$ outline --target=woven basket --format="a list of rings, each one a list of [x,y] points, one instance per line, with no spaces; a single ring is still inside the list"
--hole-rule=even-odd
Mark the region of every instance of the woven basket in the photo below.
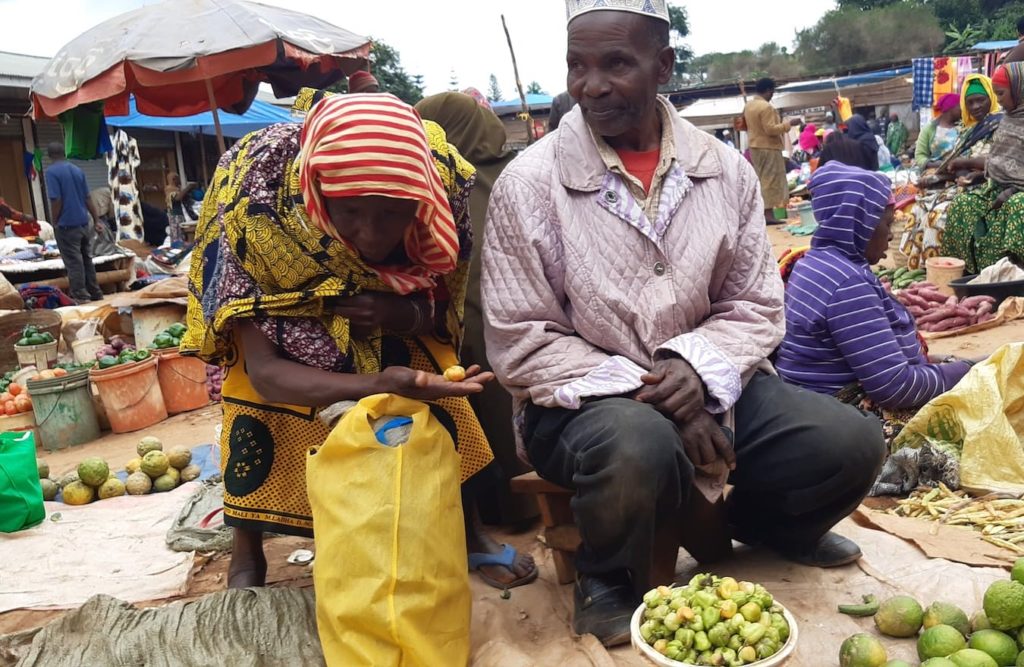
[[[53,335],[55,340],[59,340],[62,321],[61,316],[52,310],[32,310],[0,316],[0,374],[18,368],[19,364],[17,355],[14,349],[15,343],[21,338],[21,334],[24,328],[29,325],[34,325],[40,329]]]

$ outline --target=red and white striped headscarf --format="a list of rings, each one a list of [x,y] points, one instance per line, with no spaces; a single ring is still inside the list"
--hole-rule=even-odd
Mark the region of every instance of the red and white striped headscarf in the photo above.
[[[339,235],[326,210],[324,198],[369,196],[374,195],[417,201],[416,223],[410,226],[405,239],[405,249],[412,266],[399,268],[373,266],[379,277],[400,295],[434,287],[437,276],[449,273],[455,269],[459,248],[457,231],[444,185],[437,171],[421,119],[415,110],[390,94],[351,94],[324,98],[312,108],[305,120],[301,135],[300,184],[306,207],[312,219],[322,231],[355,251],[351,244]]]

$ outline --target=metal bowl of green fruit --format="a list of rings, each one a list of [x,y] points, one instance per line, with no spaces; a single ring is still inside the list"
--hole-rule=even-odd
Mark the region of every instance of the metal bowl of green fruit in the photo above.
[[[758,667],[777,667],[786,663],[796,646],[799,632],[794,617],[760,584],[706,574],[698,574],[685,586],[659,587],[648,592],[631,619],[631,639],[635,650],[649,662],[660,667],[737,667],[751,665]]]

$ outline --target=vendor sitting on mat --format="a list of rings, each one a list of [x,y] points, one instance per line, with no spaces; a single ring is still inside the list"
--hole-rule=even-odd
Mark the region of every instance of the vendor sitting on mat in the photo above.
[[[791,269],[786,290],[786,335],[778,352],[777,369],[785,381],[822,394],[839,395],[840,399],[863,408],[872,404],[885,411],[884,418],[900,422],[899,415],[887,411],[919,407],[953,387],[968,372],[971,362],[930,363],[918,336],[913,315],[884,289],[869,267],[884,258],[890,240],[893,209],[891,182],[886,176],[833,161],[813,174],[810,184],[815,217],[819,224],[810,249]]]

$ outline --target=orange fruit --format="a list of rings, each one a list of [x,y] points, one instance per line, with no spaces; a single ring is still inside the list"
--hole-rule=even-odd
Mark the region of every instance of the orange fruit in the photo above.
[[[12,382],[8,388],[8,393],[13,396],[17,396],[23,393],[23,389],[21,385],[17,383]]]

